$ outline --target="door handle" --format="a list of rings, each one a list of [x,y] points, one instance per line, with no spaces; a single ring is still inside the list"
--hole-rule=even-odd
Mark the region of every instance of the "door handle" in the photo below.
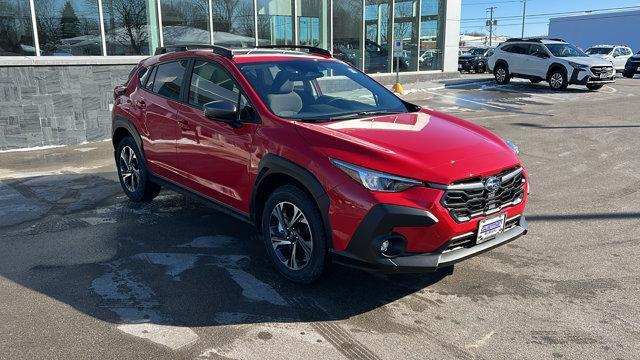
[[[191,128],[188,121],[186,120],[179,120],[178,123],[178,125],[181,129],[186,131],[191,129]]]
[[[135,103],[138,108],[142,109],[146,109],[146,104],[144,100],[145,99],[137,99]]]

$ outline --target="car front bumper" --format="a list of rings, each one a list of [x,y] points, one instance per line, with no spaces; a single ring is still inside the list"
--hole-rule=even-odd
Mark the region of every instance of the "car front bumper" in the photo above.
[[[515,224],[493,238],[482,243],[464,247],[454,247],[450,246],[456,238],[451,239],[441,247],[430,253],[404,253],[395,257],[386,257],[380,254],[378,250],[382,242],[395,226],[435,226],[438,220],[430,213],[424,210],[391,205],[380,204],[373,208],[361,225],[347,248],[343,251],[332,250],[333,260],[338,263],[367,270],[388,273],[413,273],[432,272],[480,254],[508,243],[527,233],[528,229],[528,223],[523,215],[518,215]]]
[[[610,76],[604,77],[597,76],[590,70],[582,70],[582,71],[575,69],[572,73],[571,77],[569,80],[569,84],[576,85],[602,85],[616,82],[615,81],[615,71],[614,69]]]

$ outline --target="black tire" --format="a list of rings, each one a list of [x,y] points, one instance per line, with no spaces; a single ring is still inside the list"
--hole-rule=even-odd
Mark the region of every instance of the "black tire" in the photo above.
[[[502,64],[497,64],[494,70],[494,75],[496,82],[500,85],[505,85],[509,83],[511,78],[510,79],[510,74],[508,69],[506,65]]]
[[[555,69],[550,72],[547,80],[550,86],[554,90],[563,90],[567,88],[569,84],[568,85],[568,80],[566,72],[560,69]]]
[[[598,84],[589,84],[587,85],[586,85],[589,90],[594,91],[600,90],[604,85]]]
[[[623,77],[628,78],[633,78],[635,74],[633,73],[623,72]]]
[[[291,281],[297,283],[308,284],[318,279],[324,271],[328,257],[324,225],[317,206],[305,192],[293,185],[285,185],[275,190],[266,201],[262,214],[261,223],[262,234],[267,252],[278,272]],[[280,206],[280,213],[285,222],[290,223],[295,207],[301,212],[306,222],[302,220],[285,229],[280,220],[276,206]],[[294,270],[295,265],[302,266]],[[273,244],[281,241],[280,245]]]
[[[486,64],[482,61],[481,61],[476,65],[475,70],[475,72],[479,74],[481,73],[485,73],[486,71]]]
[[[121,186],[126,195],[134,202],[141,202],[150,201],[156,197],[161,190],[161,186],[152,182],[149,178],[149,172],[144,161],[140,150],[135,141],[130,135],[121,140],[116,149],[116,165]],[[131,151],[133,152],[133,157],[130,157]],[[134,180],[137,173],[137,181]]]
[[[530,79],[530,82],[534,84],[537,84],[541,82],[543,80],[539,79]]]

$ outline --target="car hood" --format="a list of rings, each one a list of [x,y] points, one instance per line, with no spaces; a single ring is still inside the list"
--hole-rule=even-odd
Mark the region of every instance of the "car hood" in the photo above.
[[[606,60],[602,58],[589,56],[587,57],[569,57],[561,58],[564,60],[573,62],[578,64],[590,66],[612,66],[611,61]]]
[[[330,158],[339,160],[379,171],[430,182],[445,184],[478,176],[487,176],[518,165],[519,160],[515,153],[498,137],[486,129],[449,115],[431,110],[425,109],[419,112],[323,123],[313,123],[297,122],[299,132],[309,145]]]
[[[476,58],[476,56],[474,55],[461,55],[460,57],[459,55],[459,60],[470,60]]]
[[[609,60],[613,57],[611,55],[605,54],[595,54],[591,55],[588,55],[591,57],[603,59]]]

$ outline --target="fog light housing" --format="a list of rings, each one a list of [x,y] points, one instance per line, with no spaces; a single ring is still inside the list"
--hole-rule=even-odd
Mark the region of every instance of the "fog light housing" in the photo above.
[[[407,241],[405,237],[400,234],[396,233],[390,233],[379,238],[374,243],[374,247],[379,254],[384,257],[389,258],[394,258],[399,256],[403,254],[407,245]]]

